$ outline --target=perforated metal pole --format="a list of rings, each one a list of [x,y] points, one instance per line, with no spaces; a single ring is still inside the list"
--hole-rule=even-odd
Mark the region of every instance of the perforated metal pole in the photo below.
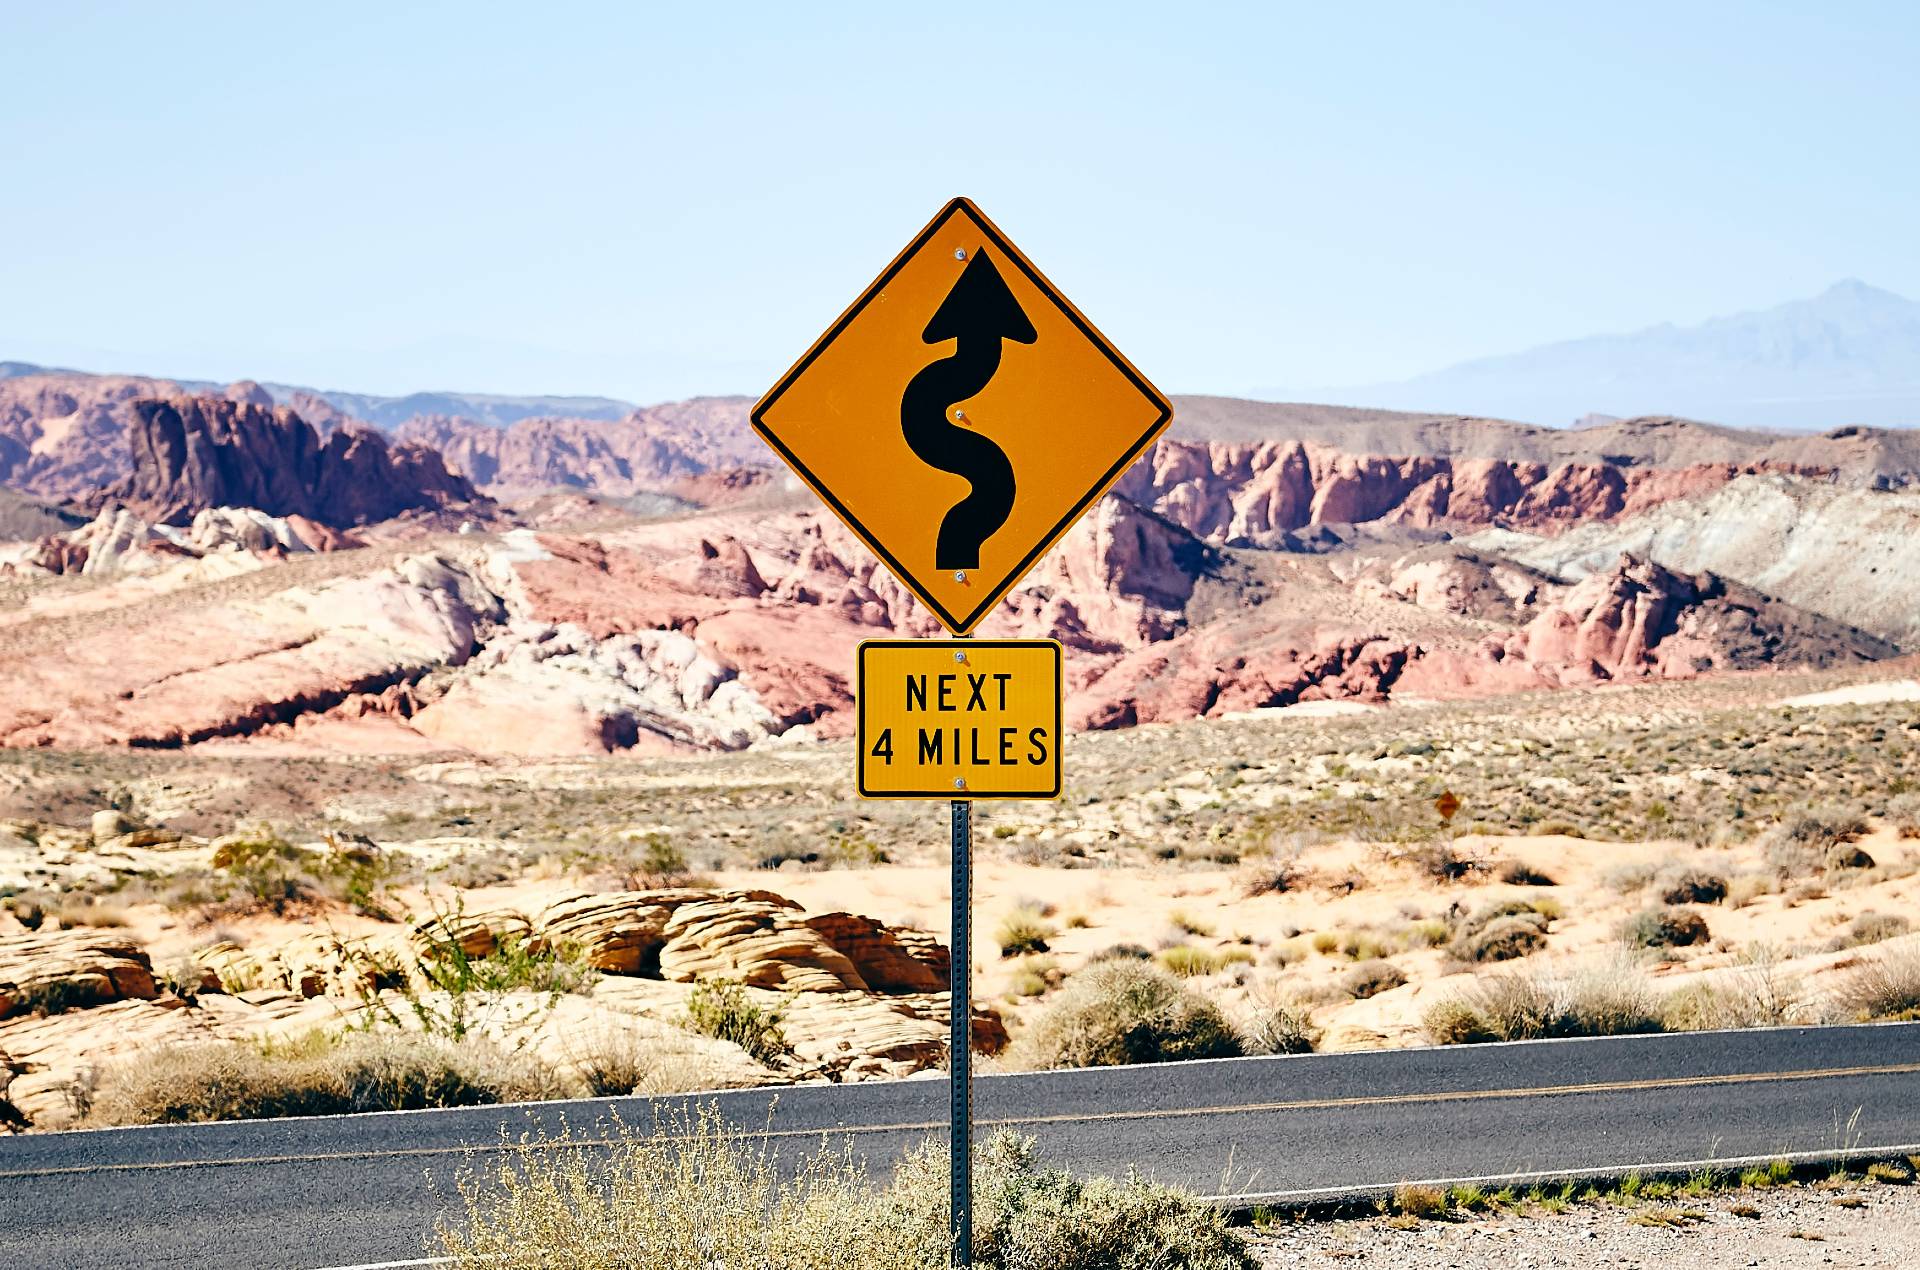
[[[971,1048],[970,949],[972,816],[969,801],[951,801],[952,907],[950,985],[951,1022],[949,1063],[950,1079],[950,1229],[953,1267],[957,1270],[970,1270],[972,1263],[972,1201],[970,1067]]]

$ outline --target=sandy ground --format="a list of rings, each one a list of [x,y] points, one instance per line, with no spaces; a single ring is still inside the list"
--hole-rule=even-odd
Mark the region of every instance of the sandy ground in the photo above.
[[[1464,1221],[1423,1222],[1414,1230],[1393,1230],[1382,1220],[1316,1223],[1270,1228],[1255,1239],[1256,1250],[1267,1270],[1319,1270],[1323,1268],[1392,1267],[1396,1270],[1522,1270],[1621,1268],[1709,1270],[1752,1267],[1780,1270],[1850,1267],[1884,1270],[1915,1265],[1920,1258],[1920,1189],[1905,1187],[1852,1187],[1843,1192],[1799,1188],[1735,1193],[1636,1209],[1584,1204],[1558,1216],[1488,1217]],[[1658,1210],[1700,1215],[1681,1227],[1635,1224]],[[1859,1208],[1840,1207],[1836,1202],[1863,1201]],[[1735,1210],[1759,1210],[1752,1216],[1737,1215]]]
[[[1619,875],[1701,867],[1732,878],[1762,865],[1759,845],[1707,851],[1680,843],[1598,843],[1570,837],[1461,837],[1456,849],[1485,867],[1461,882],[1437,883],[1386,847],[1336,842],[1308,848],[1298,858],[1302,881],[1292,891],[1248,897],[1243,871],[1143,867],[1049,868],[986,858],[976,868],[973,903],[976,992],[1017,1020],[1047,998],[1016,996],[1015,982],[1036,965],[1068,974],[1104,949],[1130,942],[1152,950],[1179,942],[1246,959],[1195,982],[1231,1005],[1246,994],[1270,990],[1312,1005],[1325,1050],[1422,1043],[1421,1014],[1436,998],[1456,991],[1475,977],[1438,949],[1406,943],[1414,926],[1509,899],[1544,901],[1560,907],[1545,951],[1486,971],[1617,958],[1621,921],[1658,900],[1657,887],[1623,888]],[[1857,964],[1862,950],[1832,948],[1860,913],[1920,915],[1920,843],[1884,830],[1861,841],[1880,866],[1842,884],[1760,895],[1736,907],[1725,903],[1690,906],[1708,922],[1712,939],[1647,967],[1659,988],[1675,990],[1702,975],[1749,975],[1744,961],[1764,949],[1779,955],[1783,972],[1803,979],[1815,998],[1824,983]],[[944,866],[891,866],[800,873],[743,871],[718,874],[721,885],[774,888],[813,912],[847,910],[949,934],[950,880]],[[1406,984],[1357,1001],[1344,988],[1358,961],[1343,944],[1355,935],[1374,939]],[[1003,917],[1019,907],[1040,909],[1054,931],[1042,958],[1001,957],[995,936]],[[1488,880],[1509,862],[1521,862],[1553,879],[1553,886],[1519,886]],[[1318,951],[1329,934],[1344,941],[1341,949]]]
[[[1920,680],[1905,679],[1862,684],[1788,698],[1780,703],[1785,706],[1804,707],[1843,705],[1867,705],[1893,702],[1920,701]]]

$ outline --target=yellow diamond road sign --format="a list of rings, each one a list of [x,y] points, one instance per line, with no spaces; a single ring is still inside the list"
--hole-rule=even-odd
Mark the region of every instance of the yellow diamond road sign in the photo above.
[[[858,792],[866,798],[1056,798],[1060,794],[1062,728],[1061,645],[1047,640],[974,641],[876,640],[858,646],[857,687]]]
[[[956,198],[942,210],[757,405],[750,416],[757,432],[948,628],[959,635],[972,629],[1168,425],[1171,405],[969,200]]]

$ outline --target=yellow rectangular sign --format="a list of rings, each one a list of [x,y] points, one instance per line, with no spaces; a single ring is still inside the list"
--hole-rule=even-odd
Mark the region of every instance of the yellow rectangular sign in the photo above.
[[[860,644],[857,663],[858,789],[861,797],[951,799],[996,798],[1051,799],[1061,793],[1062,699],[1062,646],[1047,640],[877,640]]]

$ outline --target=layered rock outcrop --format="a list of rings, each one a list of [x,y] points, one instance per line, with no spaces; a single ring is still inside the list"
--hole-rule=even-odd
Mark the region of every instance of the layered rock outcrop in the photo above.
[[[336,527],[364,525],[409,513],[471,503],[478,498],[470,483],[447,472],[439,455],[423,445],[391,446],[378,432],[343,427],[322,440],[311,426],[290,410],[241,401],[195,397],[135,401],[130,435],[132,472],[103,495],[158,524],[185,524],[199,512],[216,507],[246,507],[277,516],[298,516]]]
[[[811,915],[769,890],[666,890],[560,894],[530,913],[484,904],[438,913],[414,926],[352,936],[312,930],[271,946],[247,947],[228,941],[195,950],[192,963],[169,972],[170,991],[156,985],[148,952],[124,933],[82,930],[0,936],[0,1132],[68,1126],[85,1102],[78,1095],[102,1068],[166,1046],[304,1035],[355,1020],[381,1026],[417,1026],[452,1009],[445,972],[460,957],[482,959],[511,944],[537,955],[551,949],[598,972],[588,992],[559,995],[507,988],[493,1007],[464,1016],[477,1032],[568,1070],[584,1062],[583,1039],[620,1034],[646,1054],[687,1056],[710,1087],[802,1079],[848,1081],[909,1075],[944,1062],[947,1036],[946,950],[933,935],[846,913]],[[755,1005],[783,1018],[787,1053],[756,1059],[729,1042],[689,1032],[687,1003],[696,983],[734,981]],[[972,1022],[976,1046],[990,1053],[1005,1045],[1007,1032],[996,1012],[981,1009]]]

